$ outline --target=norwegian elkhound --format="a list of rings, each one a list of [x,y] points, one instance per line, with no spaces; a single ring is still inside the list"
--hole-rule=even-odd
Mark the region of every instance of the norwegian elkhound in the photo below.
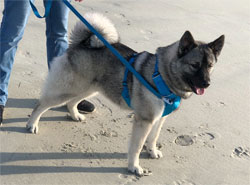
[[[126,109],[129,108],[122,97],[123,82],[125,67],[97,37],[82,23],[78,22],[72,32],[69,47],[66,53],[62,56],[55,58],[45,84],[42,95],[27,124],[27,129],[33,133],[38,133],[38,123],[42,114],[50,108],[66,104],[73,120],[79,121],[84,120],[85,116],[77,111],[77,104],[84,99],[96,92],[100,92],[115,103]],[[133,64],[134,68],[138,71],[153,88],[155,88],[152,78],[157,54],[159,63],[159,71],[163,79],[173,93],[184,99],[190,97],[193,92],[201,96],[210,84],[210,75],[224,44],[224,34],[213,42],[207,43],[195,41],[190,32],[186,31],[179,41],[165,47],[158,47],[155,55],[148,52],[143,52],[139,53],[119,42],[119,36],[113,24],[107,18],[100,14],[96,13],[89,13],[84,16],[121,55],[128,60],[137,52],[137,56]],[[143,146],[146,142],[147,151],[152,158],[162,158],[162,153],[156,148],[156,143],[163,123],[166,116],[162,117],[164,106],[163,100],[158,98],[148,90],[130,73],[129,73],[127,82],[134,114],[134,121],[128,156],[128,170],[138,175],[144,175],[146,172],[139,166],[139,156]]]

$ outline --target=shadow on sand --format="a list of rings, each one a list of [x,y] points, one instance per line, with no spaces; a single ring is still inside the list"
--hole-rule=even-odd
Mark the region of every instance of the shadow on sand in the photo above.
[[[74,172],[93,173],[117,173],[128,174],[127,168],[115,167],[87,167],[65,166],[41,166],[19,165],[6,165],[5,163],[21,161],[49,160],[59,160],[84,159],[127,159],[127,153],[16,153],[2,152],[0,155],[1,159],[0,164],[1,162],[0,175],[26,174],[49,173],[70,173]],[[148,154],[143,152],[139,158],[148,158]]]

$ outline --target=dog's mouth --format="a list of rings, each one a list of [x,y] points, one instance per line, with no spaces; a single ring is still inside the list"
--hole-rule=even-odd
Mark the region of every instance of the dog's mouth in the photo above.
[[[201,87],[199,87],[195,86],[189,79],[189,85],[194,93],[198,95],[203,95],[205,91],[205,88]]]
[[[196,93],[198,95],[203,95],[205,91],[205,88],[201,88],[193,86],[195,87],[192,88],[195,94]]]

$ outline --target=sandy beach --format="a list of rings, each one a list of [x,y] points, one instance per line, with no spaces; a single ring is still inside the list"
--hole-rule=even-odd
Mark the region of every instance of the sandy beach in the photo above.
[[[138,51],[144,51],[155,52],[156,47],[168,45],[180,39],[183,33],[188,30],[192,33],[195,39],[209,42],[225,34],[225,44],[212,75],[211,84],[202,97],[194,95],[189,99],[183,101],[179,110],[168,117],[162,129],[158,144],[165,157],[158,160],[149,158],[144,150],[141,155],[141,166],[152,171],[152,175],[139,178],[127,172],[127,154],[128,144],[131,133],[133,111],[123,111],[100,94],[88,100],[94,103],[97,109],[94,113],[86,115],[86,120],[82,122],[76,122],[71,119],[66,107],[55,108],[48,111],[42,116],[38,134],[31,134],[26,131],[25,125],[40,96],[42,86],[47,74],[47,69],[45,37],[45,24],[43,19],[38,19],[31,13],[23,38],[19,44],[11,77],[9,89],[9,99],[5,108],[3,124],[0,128],[0,185],[63,185],[112,184],[127,185],[131,184],[174,185],[250,185],[250,17],[250,2],[246,0],[232,1],[222,0],[218,1],[214,0],[207,1],[195,0],[186,1],[160,0],[120,0],[85,0],[81,3],[72,1],[72,5],[81,13],[92,11],[103,13],[113,21],[120,34],[123,43]],[[69,33],[78,19],[70,12],[69,27]],[[43,7],[42,1],[35,1],[38,8],[42,13]],[[4,10],[4,2],[0,1],[0,11]]]

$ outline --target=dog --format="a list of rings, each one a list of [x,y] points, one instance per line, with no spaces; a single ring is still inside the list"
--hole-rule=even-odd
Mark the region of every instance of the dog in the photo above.
[[[116,104],[125,109],[131,109],[124,100],[122,96],[124,72],[126,68],[98,38],[82,23],[78,22],[75,26],[72,31],[68,50],[62,56],[55,58],[53,62],[43,89],[42,95],[37,106],[35,107],[27,124],[27,129],[32,133],[38,133],[38,123],[42,114],[50,108],[66,104],[71,116],[73,120],[80,121],[84,120],[85,116],[77,111],[77,104],[81,101],[97,92],[101,93]],[[195,41],[190,32],[186,31],[179,40],[167,46],[157,48],[156,53],[152,54],[148,52],[137,52],[120,42],[120,38],[116,29],[111,21],[102,15],[97,13],[89,13],[84,16],[93,26],[124,58],[128,60],[135,54],[137,55],[133,64],[132,64],[136,71],[154,88],[155,88],[152,78],[157,54],[159,65],[159,71],[164,81],[172,92],[183,99],[187,99],[194,93],[198,95],[204,94],[205,90],[210,84],[210,75],[224,44],[224,35],[211,42],[207,43],[199,41]],[[157,149],[156,144],[163,123],[166,117],[161,117],[164,110],[164,101],[153,94],[143,85],[137,79],[132,73],[129,73],[127,79],[128,87],[131,100],[131,106],[135,114],[130,144],[128,152],[128,170],[133,173],[140,176],[147,173],[139,164],[139,155],[145,143],[147,151],[152,158],[160,158],[163,156],[161,151]]]

